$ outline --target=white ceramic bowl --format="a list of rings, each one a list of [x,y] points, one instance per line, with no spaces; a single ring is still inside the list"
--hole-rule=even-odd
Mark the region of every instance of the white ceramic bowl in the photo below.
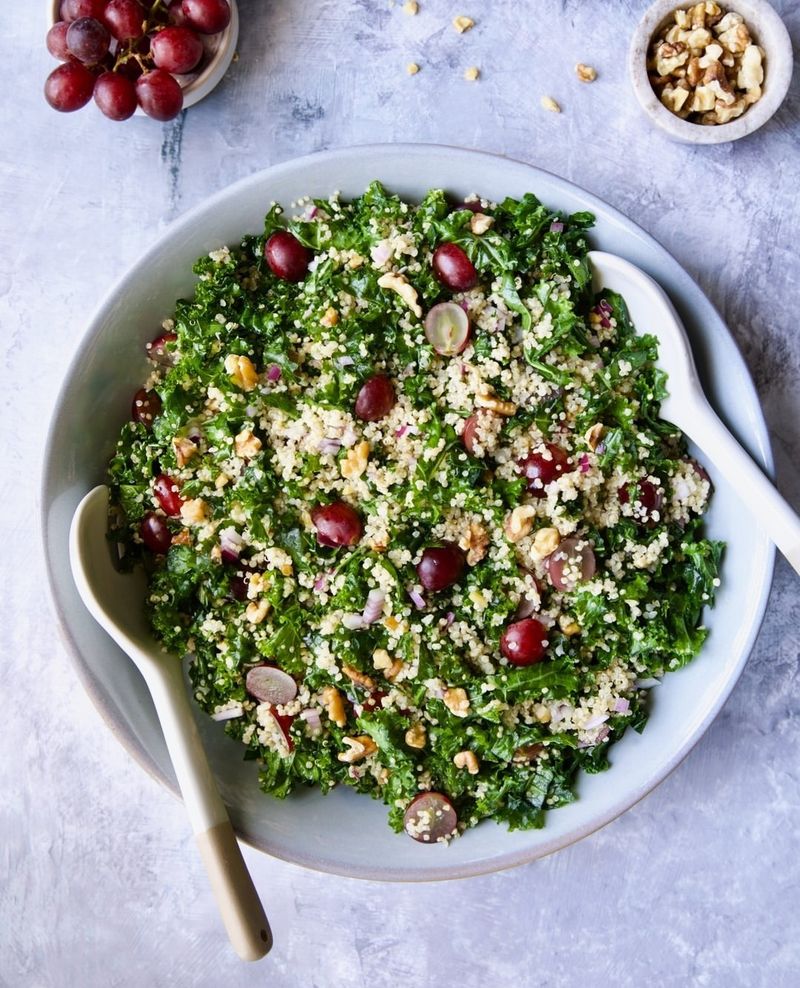
[[[721,6],[742,15],[756,41],[765,51],[763,92],[762,97],[739,117],[725,124],[713,125],[696,124],[678,117],[662,104],[651,85],[646,68],[647,54],[652,39],[675,9],[691,7],[691,0],[681,3],[670,0],[657,0],[647,10],[632,37],[629,52],[629,70],[635,94],[641,106],[652,122],[676,141],[691,144],[713,144],[729,142],[749,135],[762,126],[774,115],[787,94],[793,71],[793,53],[791,39],[783,21],[770,4],[764,0],[719,0]]]
[[[487,154],[433,146],[398,145],[353,148],[311,156],[270,168],[221,192],[171,226],[108,294],[91,320],[68,371],[54,411],[45,458],[42,498],[44,542],[54,602],[71,652],[86,688],[117,737],[144,767],[174,791],[175,785],[163,739],[146,689],[136,669],[92,620],[78,597],[68,568],[67,543],[70,518],[80,498],[103,478],[118,430],[129,414],[130,397],[147,373],[143,347],[178,298],[193,292],[192,264],[199,255],[262,229],[264,213],[273,199],[287,204],[305,194],[328,196],[334,189],[351,198],[377,177],[403,197],[418,198],[431,186],[444,187],[458,198],[475,191],[494,199],[531,192],[550,205],[567,211],[590,210],[598,217],[591,245],[622,255],[655,277],[671,296],[686,325],[709,396],[730,427],[768,470],[772,464],[765,424],[746,367],[721,319],[693,281],[653,239],[605,203],[563,180],[526,165]],[[352,876],[391,880],[443,879],[488,872],[526,862],[562,847],[596,830],[639,800],[679,763],[711,722],[739,676],[760,624],[771,579],[774,551],[755,521],[744,513],[732,486],[719,479],[708,521],[711,535],[729,541],[717,606],[707,617],[711,633],[703,652],[688,668],[669,676],[654,693],[652,718],[642,736],[629,732],[612,751],[610,772],[580,778],[578,802],[550,813],[544,830],[510,833],[502,826],[485,822],[448,846],[424,846],[388,829],[385,806],[343,787],[326,796],[306,789],[283,801],[264,796],[257,787],[255,764],[242,762],[243,748],[225,735],[221,726],[198,712],[198,723],[235,826],[245,840],[279,857],[321,870]]]
[[[206,97],[219,83],[227,72],[235,53],[239,32],[239,20],[237,0],[228,0],[231,10],[231,19],[228,27],[217,35],[201,36],[206,54],[206,61],[202,71],[176,77],[180,83],[183,91],[183,108],[187,109]],[[58,19],[62,0],[48,0],[47,5],[49,22],[52,26]],[[144,116],[142,109],[137,109],[136,116]]]

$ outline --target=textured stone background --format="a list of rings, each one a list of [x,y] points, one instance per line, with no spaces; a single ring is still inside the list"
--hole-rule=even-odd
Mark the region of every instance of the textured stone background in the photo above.
[[[113,125],[91,107],[72,117],[51,113],[39,95],[50,61],[45,49],[44,0],[0,7],[0,196],[2,360],[2,561],[0,799],[0,985],[82,988],[245,985],[394,988],[401,985],[528,986],[795,986],[800,984],[800,867],[798,863],[800,583],[780,561],[766,621],[747,669],[720,717],[683,765],[655,793],[600,833],[549,859],[512,872],[448,885],[420,887],[379,886],[317,875],[246,851],[273,924],[277,947],[257,968],[239,964],[226,944],[179,805],[140,770],[110,735],[81,688],[55,632],[35,532],[35,504],[44,428],[66,361],[99,297],[172,218],[229,182],[264,166],[321,148],[374,141],[434,141],[486,149],[527,160],[576,181],[638,220],[699,280],[736,335],[758,385],[773,435],[781,489],[800,509],[800,346],[796,333],[800,278],[796,236],[800,225],[800,73],[779,115],[763,131],[735,145],[696,150],[667,143],[638,113],[625,73],[626,46],[645,0],[422,0],[418,18],[408,18],[385,0],[241,0],[240,58],[214,95],[169,126],[141,119]],[[571,70],[578,59],[595,64],[601,76],[592,87],[580,86]],[[800,4],[775,0],[796,42],[800,39]],[[478,26],[460,38],[448,24],[459,13],[473,14]],[[538,108],[543,93],[563,103],[561,117]],[[462,70],[473,63],[483,70],[479,84],[465,83]],[[404,73],[412,59],[424,67],[414,79]]]

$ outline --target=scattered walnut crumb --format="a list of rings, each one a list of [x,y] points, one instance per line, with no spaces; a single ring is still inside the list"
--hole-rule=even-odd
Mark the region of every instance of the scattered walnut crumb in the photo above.
[[[409,75],[414,75],[418,74],[420,70],[420,66],[416,63],[411,63],[407,64],[406,70]]]
[[[580,81],[587,83],[593,82],[597,77],[597,71],[592,67],[583,63],[578,63],[575,68],[576,73]]]
[[[561,106],[551,97],[547,96],[542,96],[540,102],[541,105],[544,109],[554,113],[561,113]]]
[[[459,15],[454,18],[452,23],[458,33],[462,34],[471,29],[474,25],[474,20],[470,17],[463,15]]]
[[[474,81],[478,79],[480,75],[480,71],[478,67],[474,66],[467,68],[464,74],[464,78],[468,81]]]
[[[402,8],[403,12],[410,16],[413,16],[417,14],[419,9],[419,4],[414,0],[408,0],[404,4]]]

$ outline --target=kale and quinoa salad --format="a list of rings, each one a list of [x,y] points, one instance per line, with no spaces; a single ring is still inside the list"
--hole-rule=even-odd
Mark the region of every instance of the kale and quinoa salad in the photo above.
[[[150,581],[146,605],[156,638],[175,656],[190,656],[195,699],[258,763],[263,791],[284,798],[298,785],[349,786],[386,802],[390,826],[424,842],[443,842],[488,817],[514,828],[542,827],[546,810],[573,801],[577,774],[607,769],[609,748],[629,728],[644,728],[649,687],[696,656],[705,639],[702,610],[713,601],[722,546],[702,535],[711,482],[676,428],[658,417],[666,386],[654,337],[636,334],[620,295],[593,294],[586,239],[592,215],[554,213],[530,194],[496,204],[474,196],[457,205],[435,189],[414,206],[373,182],[357,200],[300,200],[288,221],[277,204],[267,212],[264,232],[198,260],[195,297],[180,302],[148,349],[153,372],[137,394],[110,466],[113,529],[126,565],[144,564]]]

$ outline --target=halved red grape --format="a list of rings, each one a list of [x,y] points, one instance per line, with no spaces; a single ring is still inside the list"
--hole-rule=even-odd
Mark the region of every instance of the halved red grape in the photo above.
[[[103,15],[103,21],[113,37],[119,41],[125,41],[136,38],[142,35],[146,14],[141,4],[136,0],[109,0]]]
[[[71,22],[83,17],[91,17],[101,20],[108,0],[62,0],[60,12],[61,19],[66,21]]]
[[[154,420],[160,413],[162,408],[162,403],[160,397],[157,392],[147,390],[142,388],[137,391],[133,398],[131,412],[131,416],[134,421],[144,424],[147,428],[151,428]]]
[[[470,326],[467,314],[461,306],[453,302],[443,302],[433,306],[426,316],[424,323],[425,333],[429,342],[440,355],[447,356],[454,356],[463,351],[469,341],[470,331]]]
[[[458,582],[463,574],[466,564],[466,556],[459,546],[449,541],[439,546],[426,548],[417,566],[417,574],[420,582],[426,590],[435,592],[440,591]]]
[[[167,366],[173,365],[176,361],[177,354],[173,345],[177,339],[177,333],[165,331],[157,336],[145,345],[145,349],[148,357],[155,362]]]
[[[66,41],[66,35],[69,28],[69,23],[65,21],[60,21],[53,24],[48,33],[46,39],[46,45],[51,55],[61,61],[66,61],[70,58],[70,54],[67,48]]]
[[[275,723],[277,729],[282,736],[289,752],[294,751],[294,743],[291,736],[290,729],[295,717],[278,713],[271,704],[267,704],[266,714],[271,717]]]
[[[479,213],[483,211],[479,200],[470,200],[472,201],[459,203],[451,209],[451,212],[463,211],[466,210],[475,213]]]
[[[108,71],[102,74],[96,81],[94,92],[94,99],[102,113],[109,118],[116,121],[122,121],[130,118],[134,113],[137,107],[137,98],[134,84],[130,79],[115,72]]]
[[[596,571],[596,558],[591,544],[585,539],[569,537],[562,540],[556,550],[547,557],[546,563],[550,581],[554,588],[561,591],[570,592],[576,588],[578,584],[592,578]]]
[[[159,474],[155,480],[153,490],[156,499],[161,507],[168,516],[176,517],[180,515],[184,500],[179,493],[180,485],[177,481],[165,474]]]
[[[328,504],[316,506],[311,513],[312,522],[315,526],[318,543],[330,547],[351,546],[359,541],[363,532],[363,525],[360,515],[347,503],[339,501]]]
[[[633,519],[642,524],[650,526],[656,524],[663,501],[663,495],[657,486],[647,479],[620,486],[618,493],[621,504],[629,504],[633,497]]]
[[[228,26],[231,16],[230,6],[226,0],[183,0],[182,9],[187,21],[191,27],[203,34],[215,34],[222,31]]]
[[[531,616],[508,625],[502,634],[500,640],[500,648],[502,653],[511,664],[518,666],[525,666],[533,664],[541,660],[544,656],[548,647],[547,630],[540,621]]]
[[[296,682],[293,677],[277,667],[265,664],[254,667],[247,671],[245,684],[247,691],[259,701],[277,705],[283,705],[289,703],[296,697],[298,690]]]
[[[543,443],[544,449],[530,453],[517,464],[526,480],[527,491],[532,495],[538,497],[546,497],[546,487],[561,476],[574,470],[574,465],[570,463],[568,455],[562,448],[550,443]]]
[[[174,25],[181,26],[187,24],[187,19],[182,7],[182,0],[171,0],[167,9],[168,18],[170,23]]]
[[[407,834],[421,843],[435,843],[455,835],[458,823],[456,811],[447,796],[437,792],[422,792],[410,802],[404,813],[404,827]]]
[[[152,552],[158,554],[166,554],[171,544],[171,534],[165,521],[156,512],[149,512],[143,519],[140,525],[139,533],[144,545]]]
[[[157,68],[142,75],[136,82],[136,91],[139,104],[147,115],[159,121],[167,121],[175,118],[181,111],[183,104],[183,93],[180,85],[172,75],[164,70]]]
[[[90,65],[97,64],[109,50],[110,34],[106,27],[98,20],[92,17],[82,17],[70,23],[66,36],[67,48],[70,54],[85,64]]]
[[[380,374],[371,377],[366,380],[359,391],[355,404],[355,413],[358,418],[364,421],[377,421],[383,418],[389,413],[396,403],[396,393],[391,380],[388,376]]]
[[[461,436],[462,442],[467,451],[470,455],[477,456],[475,449],[476,442],[479,442],[477,435],[477,430],[482,423],[484,425],[490,420],[486,417],[490,417],[496,414],[487,409],[480,409],[467,418]]]
[[[454,291],[466,291],[474,287],[478,281],[478,272],[462,248],[452,242],[445,242],[438,246],[434,252],[432,259],[432,266],[437,279],[446,287]]]
[[[77,62],[70,61],[58,66],[47,78],[44,89],[45,98],[51,107],[61,112],[73,112],[85,106],[91,99],[95,83],[95,77],[85,66]]]
[[[179,74],[186,74],[196,68],[204,53],[203,43],[195,32],[187,27],[171,26],[165,28],[154,36],[151,42],[151,52],[156,66],[169,72]]]
[[[243,601],[247,600],[248,595],[249,573],[239,574],[238,573],[230,578],[230,591],[232,595],[236,600]]]
[[[280,279],[291,282],[298,282],[304,279],[312,256],[310,251],[302,244],[288,231],[282,230],[274,232],[267,240],[264,249],[264,254],[271,271]]]

